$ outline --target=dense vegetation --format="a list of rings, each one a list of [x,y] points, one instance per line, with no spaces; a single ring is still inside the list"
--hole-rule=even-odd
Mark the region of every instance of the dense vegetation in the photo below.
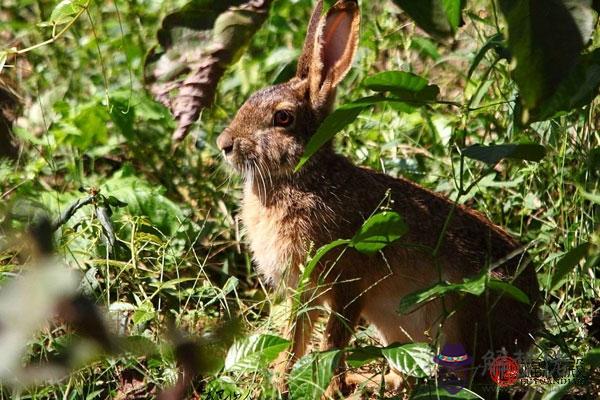
[[[160,1],[3,0],[0,9],[0,364],[1,398],[61,398],[68,399],[176,397],[213,393],[213,398],[277,398],[268,363],[287,346],[280,336],[286,321],[282,299],[262,284],[254,269],[237,216],[241,184],[222,163],[214,140],[252,91],[289,77],[303,41],[312,0],[278,0],[240,21],[233,40],[215,21],[235,1]],[[318,134],[323,141],[335,136],[336,149],[360,165],[407,178],[478,210],[523,242],[534,262],[543,296],[544,331],[536,338],[535,355],[579,360],[578,381],[540,380],[524,388],[534,397],[595,396],[600,388],[596,367],[600,362],[597,208],[600,201],[600,115],[597,111],[600,63],[597,3],[583,0],[417,1],[362,2],[363,23],[357,60],[339,92],[339,104],[345,104]],[[380,350],[368,347],[355,363],[366,374],[385,370],[390,363],[417,379],[407,381],[396,396],[421,398],[433,364],[426,345]],[[223,66],[207,87],[191,85],[192,113],[186,107],[184,86],[163,87],[159,85],[194,76],[183,60],[198,52],[205,57],[218,40],[228,41],[225,53],[219,53]],[[299,398],[317,398],[333,373],[334,354],[311,355],[295,370],[291,387]],[[377,345],[370,328],[362,328],[353,340],[353,346]],[[212,106],[195,100],[204,93],[209,102],[218,81]],[[471,392],[461,391],[462,398],[477,398]],[[311,365],[317,365],[318,374],[311,376]],[[382,391],[369,396],[392,396]]]

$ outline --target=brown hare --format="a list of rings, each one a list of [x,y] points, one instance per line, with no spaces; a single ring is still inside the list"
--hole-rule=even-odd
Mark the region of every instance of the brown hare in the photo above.
[[[353,165],[344,157],[335,153],[330,143],[322,148],[295,174],[295,168],[310,137],[332,109],[337,86],[350,69],[358,45],[360,14],[356,0],[339,0],[322,16],[323,0],[319,0],[313,13],[295,77],[288,82],[260,90],[249,98],[216,141],[228,162],[245,177],[245,183],[241,216],[257,268],[261,275],[273,284],[295,288],[298,283],[300,270],[310,251],[336,239],[352,237],[388,194],[389,206],[404,218],[409,228],[408,233],[400,240],[374,255],[366,255],[351,249],[330,252],[323,258],[311,277],[313,287],[322,289],[303,296],[303,300],[316,307],[300,315],[290,331],[291,343],[289,369],[295,360],[305,354],[313,326],[322,304],[331,310],[325,330],[324,349],[347,347],[355,326],[361,318],[375,326],[383,343],[418,341],[431,341],[439,334],[442,343],[462,343],[475,359],[490,349],[526,350],[530,343],[530,334],[538,325],[534,306],[525,305],[497,292],[463,298],[450,296],[429,303],[409,315],[398,314],[400,299],[407,294],[430,286],[439,280],[438,269],[431,255],[418,248],[434,248],[452,207],[452,202],[405,179],[398,179]],[[497,279],[510,279],[530,297],[534,305],[539,294],[534,268],[522,268],[523,255],[513,256],[519,248],[518,243],[479,213],[458,205],[437,254],[444,281],[459,282],[502,260],[490,273]],[[331,387],[338,388],[345,383],[340,373]],[[447,319],[439,319],[445,310],[456,310]]]

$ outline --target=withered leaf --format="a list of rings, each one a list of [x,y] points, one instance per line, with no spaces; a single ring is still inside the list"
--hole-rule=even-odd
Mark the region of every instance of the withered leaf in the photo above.
[[[209,106],[213,101],[217,85],[226,69],[238,60],[249,41],[265,20],[272,0],[252,0],[248,1],[232,0],[197,0],[189,3],[179,10],[165,17],[157,34],[159,44],[150,50],[145,62],[145,83],[155,99],[170,109],[177,122],[177,127],[172,137],[174,141],[180,141],[187,135],[193,122],[197,120],[202,109]]]

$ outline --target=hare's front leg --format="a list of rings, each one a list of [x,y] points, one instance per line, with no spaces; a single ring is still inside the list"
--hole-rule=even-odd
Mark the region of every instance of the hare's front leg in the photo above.
[[[346,300],[344,296],[339,296],[331,300],[331,313],[328,320],[325,331],[325,339],[322,350],[342,349],[347,347],[359,319],[361,310],[359,301]],[[348,394],[349,387],[347,387],[345,379],[345,357],[343,354],[335,373],[334,377],[325,394],[329,398],[334,397],[340,392],[343,394]]]

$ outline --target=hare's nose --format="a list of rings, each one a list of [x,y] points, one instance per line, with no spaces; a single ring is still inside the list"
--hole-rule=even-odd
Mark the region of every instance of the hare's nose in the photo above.
[[[228,131],[224,131],[217,139],[217,145],[221,151],[222,150],[227,156],[233,149],[234,145],[234,141],[232,136]]]

